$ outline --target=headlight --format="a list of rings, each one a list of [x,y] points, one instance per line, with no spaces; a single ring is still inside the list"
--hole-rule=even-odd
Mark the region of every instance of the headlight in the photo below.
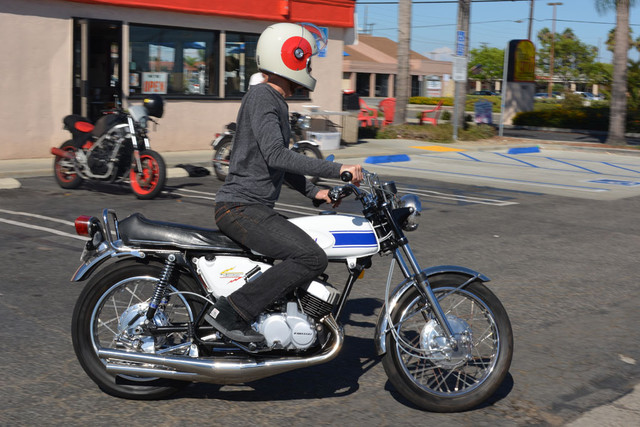
[[[402,225],[403,230],[408,231],[413,231],[417,229],[419,220],[421,213],[422,208],[420,199],[416,196],[412,194],[407,194],[400,199],[400,207],[404,208],[408,208],[411,210],[411,214],[407,218]]]

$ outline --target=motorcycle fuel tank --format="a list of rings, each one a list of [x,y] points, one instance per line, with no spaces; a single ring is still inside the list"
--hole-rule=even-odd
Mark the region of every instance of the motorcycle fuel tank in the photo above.
[[[340,259],[357,258],[372,255],[379,251],[379,243],[373,227],[369,221],[362,217],[353,215],[317,215],[290,219],[290,221],[306,232],[326,253],[329,259]]]

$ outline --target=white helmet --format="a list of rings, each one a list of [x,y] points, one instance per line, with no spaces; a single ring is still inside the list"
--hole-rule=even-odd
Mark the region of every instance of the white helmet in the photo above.
[[[312,24],[277,23],[270,26],[262,33],[258,41],[256,51],[256,58],[258,69],[265,72],[273,73],[313,91],[317,81],[310,75],[311,69],[311,57],[316,54],[326,46],[327,38],[319,28]]]

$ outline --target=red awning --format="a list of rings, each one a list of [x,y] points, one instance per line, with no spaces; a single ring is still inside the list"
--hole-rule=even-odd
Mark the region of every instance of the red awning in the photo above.
[[[177,12],[191,14],[226,16],[243,19],[250,19],[277,22],[310,22],[320,26],[351,28],[354,24],[354,18],[355,0],[237,0],[230,2],[203,0],[68,0],[82,3],[151,9]]]

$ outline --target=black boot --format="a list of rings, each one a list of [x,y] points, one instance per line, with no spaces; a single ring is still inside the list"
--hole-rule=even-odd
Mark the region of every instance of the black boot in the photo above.
[[[209,314],[205,315],[205,320],[231,340],[239,342],[248,342],[259,343],[264,341],[264,336],[255,331],[234,309],[225,297],[220,297],[213,307]]]

